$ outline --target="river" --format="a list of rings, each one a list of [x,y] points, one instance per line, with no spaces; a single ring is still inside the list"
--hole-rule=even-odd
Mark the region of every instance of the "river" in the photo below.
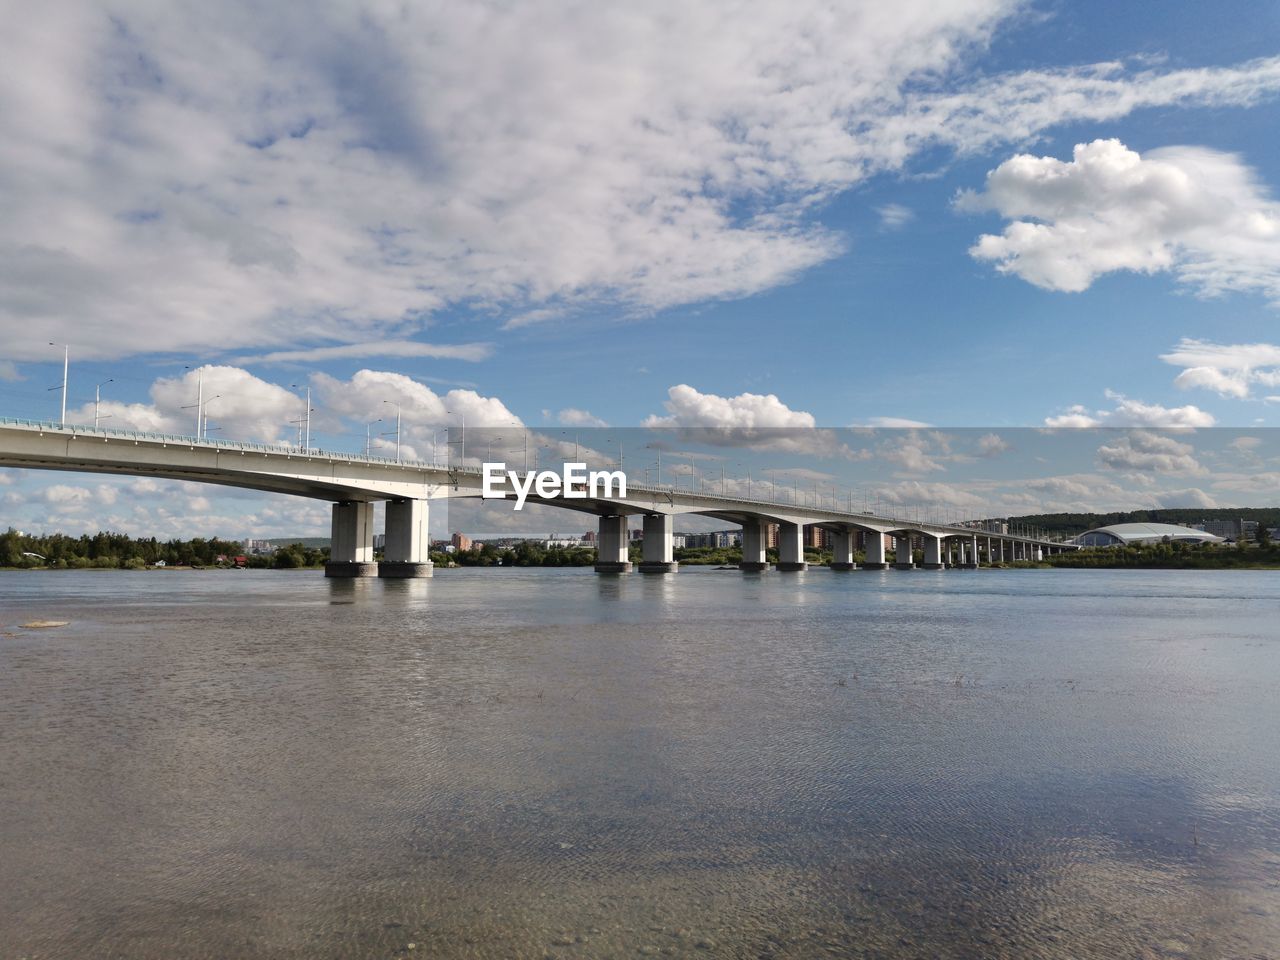
[[[1207,958],[1280,956],[1280,577],[1264,572],[1026,570],[745,575],[690,567],[673,576],[598,577],[588,570],[458,569],[425,581],[330,581],[313,572],[17,572],[0,577],[0,958],[729,957]],[[33,618],[70,621],[49,630],[20,627]]]

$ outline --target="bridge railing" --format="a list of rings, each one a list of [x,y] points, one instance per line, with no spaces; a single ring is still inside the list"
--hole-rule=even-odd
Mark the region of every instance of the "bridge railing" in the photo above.
[[[0,417],[0,426],[17,426],[41,430],[43,432],[59,432],[74,436],[95,436],[107,438],[128,439],[177,444],[194,447],[198,446],[227,450],[273,453],[295,456],[311,456],[355,462],[373,462],[412,467],[433,467],[432,463],[353,454],[316,448],[305,448],[287,444],[274,444],[212,438],[198,438],[186,435],[69,424],[65,425],[58,422],[5,417]]]
[[[148,441],[219,450],[267,453],[289,456],[315,457],[354,463],[373,463],[417,469],[447,470],[454,475],[483,476],[482,468],[456,464],[441,465],[425,461],[360,455],[317,448],[304,448],[288,444],[274,444],[222,439],[198,438],[186,435],[91,426],[63,424],[59,422],[7,417],[0,417],[0,426],[12,426],[71,435]],[[701,496],[724,503],[754,508],[816,510],[843,516],[865,517],[891,525],[914,528],[924,526],[960,534],[988,535],[1035,542],[1049,542],[1042,539],[966,526],[929,521],[866,509],[862,511],[842,510],[834,503],[830,509],[820,503],[804,504],[793,501],[772,500],[684,490],[675,485],[629,483],[628,490],[656,497],[680,495]]]

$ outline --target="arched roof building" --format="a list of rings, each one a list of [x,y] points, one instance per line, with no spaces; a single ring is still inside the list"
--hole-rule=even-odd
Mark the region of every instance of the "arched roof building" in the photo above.
[[[1184,526],[1160,523],[1123,523],[1105,526],[1086,531],[1075,538],[1074,542],[1084,547],[1099,547],[1159,543],[1165,541],[1195,543],[1225,543],[1224,538]]]

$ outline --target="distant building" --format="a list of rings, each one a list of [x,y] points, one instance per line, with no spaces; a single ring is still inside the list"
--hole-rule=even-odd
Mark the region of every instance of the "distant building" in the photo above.
[[[1196,526],[1206,532],[1221,538],[1238,541],[1257,539],[1258,521],[1246,520],[1242,519],[1224,519],[1203,521]]]
[[[385,550],[385,534],[375,534],[373,538],[373,548],[376,550]]]
[[[469,551],[472,547],[472,542],[470,538],[461,532],[455,532],[452,537],[451,541],[454,548],[459,552],[464,552]]]
[[[582,536],[581,540],[588,544],[594,544],[596,540],[596,531],[588,530]]]
[[[832,544],[831,531],[813,524],[804,526],[804,547],[822,550],[830,549]]]
[[[246,553],[254,555],[273,553],[275,549],[275,545],[270,541],[258,539],[247,539],[242,542]]]
[[[1084,547],[1107,547],[1159,543],[1163,542],[1212,543],[1224,543],[1224,538],[1207,531],[1198,530],[1190,527],[1158,523],[1122,523],[1096,528],[1085,532],[1076,537],[1073,542]]]

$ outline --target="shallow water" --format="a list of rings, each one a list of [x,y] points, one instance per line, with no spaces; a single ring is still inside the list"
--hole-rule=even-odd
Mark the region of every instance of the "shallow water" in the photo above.
[[[587,570],[459,570],[423,582],[327,581],[314,572],[5,573],[0,585],[0,957],[617,957],[1280,957],[1280,578],[1265,572],[1010,571],[751,575],[689,568],[672,577],[598,577]],[[21,629],[35,618],[71,621],[60,629]]]

